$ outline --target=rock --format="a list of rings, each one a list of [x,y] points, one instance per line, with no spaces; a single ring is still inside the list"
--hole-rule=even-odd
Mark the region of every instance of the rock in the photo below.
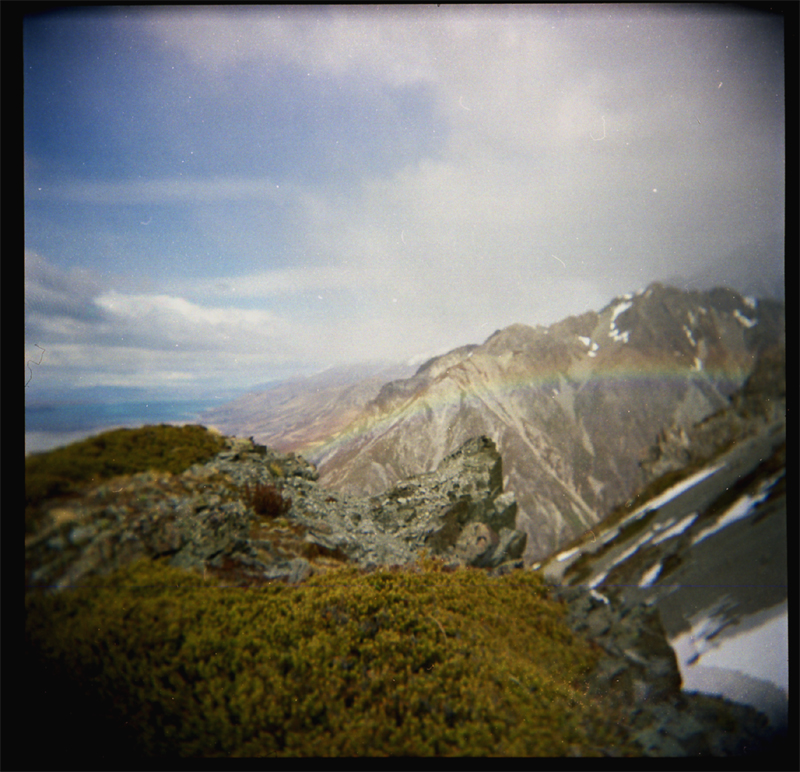
[[[348,561],[365,569],[413,563],[425,548],[438,554],[451,567],[466,565],[483,568],[498,577],[522,568],[527,534],[515,528],[516,501],[512,493],[502,494],[502,463],[492,440],[479,436],[445,458],[434,472],[404,480],[382,495],[370,498],[333,494],[315,484],[315,469],[298,456],[277,453],[247,440],[236,440],[208,463],[195,465],[180,475],[143,473],[100,484],[73,501],[57,503],[57,515],[46,521],[41,532],[26,537],[26,579],[28,586],[66,589],[93,575],[103,575],[136,558],[167,559],[175,566],[204,572],[232,584],[301,583],[318,571],[330,570],[325,561]],[[554,589],[565,605],[565,620],[574,633],[589,638],[602,651],[595,668],[584,677],[587,694],[607,694],[632,728],[643,755],[734,755],[765,748],[765,717],[756,711],[714,697],[682,694],[680,672],[656,608],[644,604],[628,605],[622,596],[609,598],[578,586]],[[244,484],[274,485],[293,502],[285,517],[261,518],[244,501]]]
[[[302,558],[296,558],[288,561],[274,564],[268,567],[264,574],[265,578],[271,580],[278,580],[285,581],[290,584],[297,584],[309,577],[311,574],[311,568],[309,562]]]
[[[516,498],[513,492],[508,491],[497,496],[494,500],[494,512],[490,512],[487,517],[487,522],[493,529],[499,533],[505,528],[514,530],[515,526],[518,508]]]
[[[470,566],[482,568],[495,568],[508,561],[514,561],[522,556],[527,538],[527,533],[509,528],[502,528],[499,536],[488,524],[478,521],[474,521],[465,526],[460,535],[454,551],[456,560]]]
[[[496,567],[507,561],[513,561],[522,557],[527,543],[527,533],[523,531],[507,527],[500,528],[499,540],[495,548],[489,564],[492,567]]]
[[[499,541],[498,535],[486,523],[475,521],[465,526],[462,531],[455,546],[456,557],[468,565],[479,567],[489,566],[494,550]]]
[[[656,608],[640,604],[630,607],[620,602],[603,602],[582,588],[560,588],[554,591],[567,605],[566,622],[574,632],[590,639],[603,650],[603,654],[585,680],[588,694],[602,694],[611,698],[611,703],[624,714],[633,731],[633,738],[645,756],[737,755],[769,752],[772,739],[779,743],[781,738],[770,733],[765,716],[752,708],[708,695],[682,692],[680,672]]]
[[[159,525],[149,537],[147,541],[147,545],[150,551],[157,556],[178,552],[184,543],[184,538],[179,528],[173,521],[159,523]]]
[[[79,501],[55,509],[45,536],[36,533],[26,539],[26,578],[30,585],[68,586],[90,575],[107,573],[124,564],[143,557],[167,557],[172,565],[191,570],[212,571],[227,580],[249,582],[281,580],[296,583],[315,571],[316,560],[350,561],[364,567],[409,564],[418,558],[423,548],[454,563],[493,568],[520,557],[526,535],[513,529],[517,506],[513,493],[502,494],[502,461],[491,438],[476,437],[445,458],[434,472],[401,481],[380,497],[364,498],[332,493],[316,486],[316,468],[294,453],[282,454],[251,440],[226,437],[226,448],[206,464],[196,464],[179,475],[149,472],[117,478],[88,490]],[[249,505],[244,489],[253,490],[256,484],[275,487],[291,505],[285,518],[260,517]]]
[[[496,577],[504,576],[517,570],[522,570],[524,567],[524,560],[519,559],[517,560],[505,562],[493,569],[489,571],[489,575]]]

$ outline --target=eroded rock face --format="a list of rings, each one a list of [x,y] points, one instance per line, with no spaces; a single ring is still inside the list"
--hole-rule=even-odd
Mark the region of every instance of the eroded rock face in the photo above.
[[[764,754],[772,751],[772,746],[781,742],[781,736],[772,731],[765,716],[753,708],[718,697],[681,691],[681,677],[674,651],[669,644],[657,610],[643,603],[628,605],[584,588],[559,588],[556,593],[567,605],[566,622],[575,633],[587,638],[601,648],[602,655],[596,666],[586,677],[585,686],[588,695],[603,694],[633,728],[633,739],[639,745],[643,756],[731,756]]]
[[[227,447],[208,463],[195,465],[180,475],[150,472],[113,479],[86,491],[81,497],[52,502],[47,526],[26,541],[26,579],[28,586],[68,587],[91,575],[107,573],[128,562],[145,557],[166,559],[181,568],[202,570],[238,582],[286,581],[295,583],[344,561],[367,567],[413,563],[424,550],[450,562],[494,569],[521,557],[527,536],[514,528],[517,505],[512,494],[502,494],[502,462],[493,441],[481,436],[469,441],[443,460],[435,472],[404,480],[381,497],[368,498],[334,494],[316,485],[316,469],[299,455],[278,453],[249,439],[227,438]],[[285,516],[258,515],[246,495],[258,485],[274,487],[289,505]]]

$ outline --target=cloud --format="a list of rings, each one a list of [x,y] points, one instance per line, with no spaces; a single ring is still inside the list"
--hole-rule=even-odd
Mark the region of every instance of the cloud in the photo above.
[[[780,228],[783,162],[780,61],[769,36],[754,28],[746,42],[734,14],[660,11],[654,6],[439,8],[210,7],[129,9],[112,15],[118,36],[139,45],[128,72],[109,52],[101,94],[88,81],[62,94],[63,116],[77,115],[73,156],[47,156],[44,140],[26,153],[26,207],[30,244],[61,265],[121,266],[134,280],[56,265],[26,253],[26,340],[58,347],[51,361],[113,378],[171,382],[196,368],[197,379],[259,382],[279,370],[379,358],[395,359],[483,340],[496,329],[512,322],[546,323],[605,304],[615,294],[642,287],[652,280],[696,270]],[[60,128],[49,127],[50,142],[61,142]],[[49,118],[49,101],[42,96],[41,117]],[[131,115],[150,117],[132,127]]]
[[[25,283],[24,292],[26,317],[30,312],[46,316],[58,316],[78,322],[98,321],[101,315],[91,301],[102,288],[102,282],[96,274],[84,268],[61,269],[34,252],[26,249],[24,256],[24,269]]]
[[[75,180],[63,180],[27,189],[26,194],[32,201],[54,199],[103,206],[131,205],[209,204],[252,200],[282,203],[294,192],[291,186],[285,183],[281,185],[268,178],[225,178],[217,177],[195,178],[176,177],[163,179],[129,180],[119,182]]]
[[[47,370],[36,371],[41,383],[48,372],[51,381],[62,379],[64,388],[69,384],[109,385],[119,380],[134,385],[139,379],[150,384],[184,379],[188,381],[218,378],[227,369],[234,379],[252,377],[252,370],[259,371],[269,363],[292,366],[315,353],[303,338],[302,329],[266,310],[251,310],[200,304],[173,295],[122,292],[108,288],[80,271],[62,271],[37,254],[26,253],[26,360],[40,357],[37,345],[46,349]],[[290,345],[295,338],[299,346]]]

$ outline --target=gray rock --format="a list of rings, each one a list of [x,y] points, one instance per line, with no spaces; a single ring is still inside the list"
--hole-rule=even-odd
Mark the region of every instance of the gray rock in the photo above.
[[[494,553],[494,549],[498,544],[499,538],[492,528],[485,523],[479,521],[475,521],[466,525],[462,530],[455,547],[455,554],[458,560],[475,567],[485,567],[491,565],[491,559]]]
[[[310,576],[311,572],[311,568],[309,562],[303,558],[296,558],[288,561],[274,564],[268,567],[263,573],[264,577],[269,580],[276,580],[285,581],[291,584],[298,584]]]
[[[527,533],[523,531],[518,530],[508,527],[501,527],[499,534],[499,540],[495,548],[489,564],[492,567],[496,567],[507,561],[513,561],[522,557],[527,543]]]
[[[69,535],[69,543],[79,547],[89,542],[97,534],[97,529],[92,525],[79,525],[72,529]]]
[[[497,496],[494,500],[494,511],[489,514],[486,521],[493,529],[499,533],[505,528],[514,530],[515,526],[518,507],[514,492],[508,491]]]
[[[227,438],[227,448],[206,464],[196,464],[182,474],[142,473],[93,488],[76,508],[81,524],[51,529],[47,539],[31,537],[26,546],[26,573],[29,582],[68,585],[94,573],[105,573],[137,558],[169,556],[171,565],[192,570],[212,570],[229,579],[302,581],[314,568],[308,557],[347,560],[361,566],[404,565],[415,561],[423,549],[452,562],[492,569],[521,557],[526,535],[513,529],[517,505],[512,493],[502,494],[502,461],[492,439],[476,437],[442,460],[436,471],[401,481],[380,497],[364,498],[332,493],[316,485],[316,469],[299,455],[278,453],[247,439]],[[256,483],[277,487],[285,500],[291,500],[285,527],[273,528],[269,519],[258,516],[248,504],[244,486],[252,491]],[[259,534],[266,527],[281,547]]]

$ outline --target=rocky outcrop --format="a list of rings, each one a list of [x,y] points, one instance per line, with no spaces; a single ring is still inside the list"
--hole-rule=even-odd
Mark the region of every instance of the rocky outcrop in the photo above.
[[[566,622],[573,631],[595,643],[603,651],[599,662],[587,677],[585,687],[588,695],[603,695],[633,729],[632,736],[641,749],[642,755],[659,757],[756,755],[770,753],[783,739],[768,724],[767,717],[753,708],[713,696],[681,691],[681,677],[675,654],[668,641],[657,609],[643,603],[628,605],[583,588],[561,588],[554,593],[567,605]]]
[[[659,431],[654,443],[640,462],[646,483],[665,474],[712,457],[724,448],[764,431],[766,427],[786,419],[786,361],[784,340],[763,347],[758,353],[753,370],[740,389],[732,394],[727,405],[689,427],[674,425]]]
[[[502,461],[494,443],[488,437],[479,437],[466,443],[454,453],[442,460],[436,472],[410,478],[396,485],[383,496],[373,498],[376,516],[387,532],[400,539],[414,550],[426,548],[433,554],[477,566],[496,567],[506,560],[519,558],[524,550],[526,535],[514,529],[517,508],[513,494],[502,495]]]
[[[634,727],[634,738],[646,756],[743,755],[778,752],[786,746],[788,697],[781,683],[760,682],[742,664],[717,667],[727,657],[720,652],[763,622],[765,612],[774,620],[787,591],[785,422],[778,422],[749,437],[740,437],[726,451],[655,482],[559,554],[553,554],[540,568],[566,606],[566,620],[575,633],[590,639],[603,651],[596,667],[586,678],[587,692],[609,695],[625,722]],[[773,633],[766,647],[777,653],[788,643]],[[692,448],[689,433],[674,436],[675,447]],[[754,682],[747,690],[729,687],[740,679]],[[711,651],[718,653],[717,665],[701,661]],[[699,687],[731,699],[693,692]]]
[[[345,561],[368,567],[413,563],[424,551],[456,565],[461,564],[494,569],[520,558],[525,546],[525,534],[515,530],[516,503],[512,494],[502,494],[502,462],[493,442],[479,436],[443,460],[436,472],[403,481],[380,497],[365,498],[334,494],[318,486],[316,469],[299,455],[278,453],[249,439],[227,438],[227,448],[206,464],[196,464],[180,475],[150,472],[116,478],[69,499],[51,501],[43,529],[26,540],[26,579],[29,586],[67,587],[90,575],[106,573],[130,561],[144,557],[166,559],[178,567],[201,570],[238,582],[256,583],[280,580],[296,583]],[[283,505],[280,513],[257,513],[248,494],[260,485],[275,491]]]
[[[63,589],[91,575],[105,574],[135,558],[165,559],[179,567],[201,571],[239,585],[280,581],[295,584],[347,561],[366,568],[413,563],[425,550],[454,565],[469,565],[500,574],[521,569],[526,534],[515,529],[516,502],[512,493],[502,493],[503,464],[494,442],[480,435],[443,459],[436,471],[400,482],[380,497],[360,498],[334,493],[319,486],[315,468],[298,455],[278,453],[249,439],[226,438],[226,448],[207,463],[194,465],[179,475],[151,472],[117,478],[96,486],[73,498],[50,501],[44,529],[26,539],[26,584]],[[564,601],[566,622],[575,634],[593,641],[602,652],[596,665],[584,678],[587,695],[604,695],[625,724],[634,728],[633,738],[645,756],[731,755],[762,752],[782,741],[758,711],[722,699],[681,692],[681,675],[657,610],[650,604],[580,586],[555,587],[554,593]],[[260,485],[273,487],[282,503],[279,517],[257,511],[247,493]]]

